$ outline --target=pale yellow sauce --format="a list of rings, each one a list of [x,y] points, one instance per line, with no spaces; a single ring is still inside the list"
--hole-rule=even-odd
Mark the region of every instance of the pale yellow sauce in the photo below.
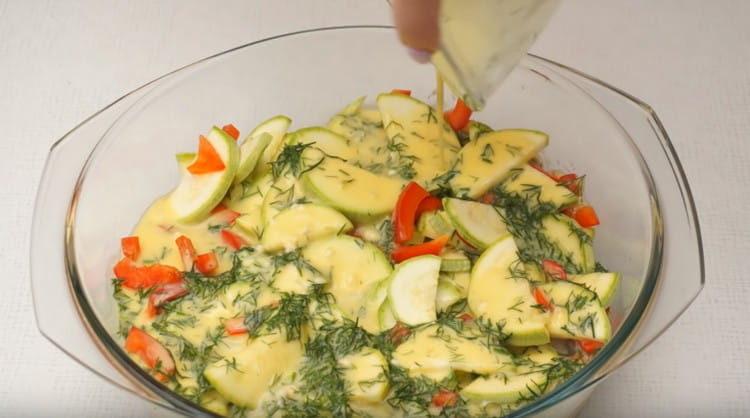
[[[507,235],[503,240],[504,244],[495,244],[485,251],[472,272],[472,279],[469,286],[468,301],[473,311],[478,315],[498,321],[505,321],[505,331],[513,334],[511,338],[514,343],[521,345],[545,344],[549,342],[549,334],[545,326],[546,314],[535,308],[536,302],[532,294],[529,282],[518,276],[523,273],[523,265],[519,262],[516,254],[517,248],[511,237]],[[525,340],[534,340],[534,344],[524,344]]]
[[[436,70],[436,110],[439,115],[444,115],[444,84],[443,79],[439,71]]]
[[[153,318],[146,313],[147,293],[122,288],[115,296],[121,308],[121,326],[138,326],[159,340],[173,355],[177,372],[169,385],[183,395],[222,415],[239,411],[250,416],[266,416],[267,408],[284,399],[298,401],[308,395],[301,394],[304,365],[317,359],[305,358],[306,345],[326,327],[344,325],[348,319],[372,334],[386,333],[381,307],[390,302],[392,264],[387,255],[374,244],[390,232],[380,227],[389,219],[404,184],[410,179],[425,184],[455,166],[460,149],[456,135],[442,119],[443,91],[440,81],[437,89],[438,109],[408,97],[383,94],[377,100],[378,109],[364,106],[362,100],[355,101],[330,120],[329,128],[345,138],[302,130],[294,134],[275,133],[285,137],[284,146],[293,146],[302,134],[320,138],[315,150],[304,151],[303,159],[328,157],[299,179],[287,172],[276,179],[269,172],[232,186],[223,203],[240,216],[230,225],[226,220],[226,213],[218,212],[197,223],[178,222],[167,198],[157,199],[145,213],[132,234],[139,237],[142,253],[137,263],[159,263],[185,270],[175,241],[181,234],[190,238],[198,254],[214,251],[220,263],[214,277],[197,277],[207,287],[190,294]],[[409,416],[408,409],[394,409],[385,401],[392,388],[385,371],[394,367],[403,368],[412,378],[440,380],[530,372],[555,361],[549,347],[527,354],[529,360],[516,368],[514,355],[500,347],[489,349],[484,331],[469,322],[461,332],[429,322],[396,348],[390,359],[369,345],[336,359],[347,389],[351,409],[370,416]],[[483,266],[484,271],[439,273],[467,299],[474,314],[504,324],[504,330],[546,344],[546,315],[530,307],[535,304],[528,281],[510,277],[509,265],[516,261],[516,249]],[[331,305],[312,298],[299,315],[310,315],[294,338],[288,339],[285,331],[277,330],[250,338],[247,334],[232,336],[224,329],[226,321],[264,311],[272,312],[291,297],[309,298],[322,288],[331,298]],[[517,167],[526,160],[509,151],[504,153],[505,144],[530,146],[514,137],[509,141],[494,143],[503,169]],[[462,164],[467,166],[464,176],[490,175],[487,167],[478,167],[481,150],[464,150]],[[240,235],[249,248],[238,252],[229,249],[220,232],[223,228]],[[508,410],[512,406],[470,401],[471,411]],[[237,280],[212,292],[211,281],[231,280]],[[410,163],[412,177],[404,176],[403,164]],[[344,235],[353,229],[362,239]],[[435,306],[420,300],[412,306]],[[200,374],[212,385],[207,390]],[[482,141],[494,140],[492,135],[484,135]],[[549,199],[567,197],[552,193]]]
[[[390,141],[398,148],[391,151],[393,159],[397,161],[396,166],[389,174],[394,175],[399,174],[398,167],[410,164],[414,170],[413,180],[424,182],[436,177],[452,167],[455,161],[460,147],[456,135],[440,114],[435,109],[420,102],[399,94],[379,95],[378,105],[381,110],[385,132]]]
[[[140,261],[146,262],[150,261],[172,266],[181,270],[183,269],[183,264],[175,241],[179,236],[184,235],[190,238],[198,254],[214,251],[219,261],[219,272],[227,270],[231,265],[231,253],[226,250],[227,245],[222,239],[218,228],[214,231],[209,230],[209,226],[223,224],[222,213],[215,214],[200,222],[193,224],[180,223],[175,220],[175,216],[171,210],[166,198],[160,198],[147,210],[132,233],[140,238],[141,254]],[[234,232],[243,233],[232,227],[228,228]]]
[[[440,329],[436,326],[431,326],[417,332],[415,336],[398,347],[394,354],[393,363],[407,369],[414,375],[448,375],[452,371],[457,370],[482,374],[489,374],[512,366],[511,357],[490,350],[479,341],[462,336],[448,328]]]

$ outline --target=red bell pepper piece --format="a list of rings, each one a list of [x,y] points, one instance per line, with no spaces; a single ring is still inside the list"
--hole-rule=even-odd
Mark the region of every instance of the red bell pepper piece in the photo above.
[[[578,223],[581,227],[588,228],[596,226],[600,224],[600,222],[594,208],[589,205],[578,205],[563,209],[563,213],[572,218]]]
[[[434,406],[439,407],[451,407],[457,403],[459,395],[455,392],[444,389],[440,389],[437,393],[434,394],[431,401]]]
[[[137,260],[140,254],[140,249],[139,238],[136,236],[129,236],[121,239],[121,247],[123,255],[133,261]]]
[[[391,329],[389,333],[389,337],[392,343],[396,345],[400,344],[402,342],[411,334],[411,330],[400,322],[397,322],[395,326]]]
[[[175,241],[179,251],[183,264],[185,272],[192,270],[193,266],[196,256],[196,251],[191,240],[187,236],[182,235],[175,240]]]
[[[533,168],[549,177],[557,182],[559,179],[557,176],[543,169],[542,166],[535,162],[529,162],[528,164]]]
[[[149,368],[154,369],[157,378],[162,381],[167,381],[169,376],[175,374],[175,362],[170,352],[158,341],[144,331],[136,327],[131,327],[125,342],[125,348],[128,353],[136,354]]]
[[[490,204],[490,205],[494,204],[495,199],[495,195],[493,192],[489,191],[480,197],[480,202],[486,204]]]
[[[238,140],[240,132],[239,131],[233,124],[229,124],[222,127],[222,130],[234,139],[235,141]]]
[[[567,274],[565,270],[562,265],[557,262],[553,260],[547,259],[543,259],[541,265],[543,271],[548,275],[554,279],[559,280],[567,280]]]
[[[461,314],[458,316],[463,322],[470,322],[474,320],[475,319],[473,315],[470,313],[466,312]]]
[[[218,204],[210,213],[212,215],[219,215],[225,223],[232,225],[236,219],[242,214],[226,207],[223,203]]]
[[[568,173],[557,177],[557,181],[560,183],[566,184],[570,182],[574,181],[579,177],[574,173]]]
[[[237,250],[241,248],[247,244],[244,239],[238,235],[226,229],[221,229],[221,237],[224,242],[232,249]]]
[[[577,195],[580,195],[580,189],[581,183],[578,176],[574,173],[570,173],[562,175],[557,178],[558,183],[565,186],[572,192]]]
[[[182,281],[182,273],[174,267],[158,264],[143,266],[137,266],[128,258],[122,258],[115,266],[113,270],[116,277],[122,281],[122,286],[132,289],[139,289],[150,288],[154,286],[172,283],[176,283]]]
[[[454,107],[451,111],[446,112],[444,116],[446,120],[450,125],[454,131],[459,131],[463,129],[469,123],[472,111],[461,99],[457,99],[456,103]]]
[[[547,310],[551,310],[552,307],[550,302],[542,290],[538,288],[534,288],[533,293],[533,295],[538,305],[540,305],[543,309]]]
[[[412,91],[408,89],[393,89],[391,92],[391,94],[402,94],[407,96],[411,96]]]
[[[418,206],[415,216],[415,219],[419,219],[422,214],[426,212],[430,212],[438,210],[442,208],[442,200],[436,197],[432,196],[428,196],[422,200]]]
[[[173,301],[185,295],[189,292],[184,282],[179,282],[162,285],[150,293],[149,298],[154,306],[158,308],[168,302]]]
[[[584,352],[588,354],[592,354],[596,352],[604,345],[602,342],[594,340],[590,340],[579,340],[578,343],[580,347]]]
[[[210,215],[213,215],[221,212],[222,211],[226,210],[228,208],[222,203],[220,203],[210,211]]]
[[[410,240],[413,236],[417,211],[420,203],[430,194],[416,182],[409,182],[402,191],[397,201],[393,216],[394,232],[394,239],[396,243],[402,243]]]
[[[224,169],[225,165],[221,158],[211,143],[205,137],[201,135],[199,139],[199,144],[198,153],[195,161],[187,167],[187,170],[194,175],[198,175],[220,171]]]
[[[160,309],[153,305],[153,301],[149,298],[145,311],[146,311],[146,316],[149,318],[154,318],[160,313]]]
[[[196,257],[195,264],[196,269],[200,272],[205,275],[210,275],[214,273],[218,267],[218,260],[214,252],[212,251],[207,253],[201,254]]]
[[[439,255],[449,239],[449,235],[443,235],[433,240],[417,245],[399,247],[394,250],[391,255],[393,261],[398,263],[413,257],[430,254],[435,255]]]
[[[148,316],[152,318],[158,315],[161,306],[168,302],[175,300],[185,295],[189,292],[183,281],[182,282],[172,283],[159,286],[150,293],[147,306],[147,310]]]
[[[244,322],[246,318],[242,317],[237,317],[235,318],[231,318],[225,321],[224,325],[226,333],[230,335],[237,335],[244,334],[248,332],[248,330]]]

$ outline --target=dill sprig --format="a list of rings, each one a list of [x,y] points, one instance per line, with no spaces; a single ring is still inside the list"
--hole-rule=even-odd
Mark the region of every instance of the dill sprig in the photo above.
[[[468,311],[468,304],[467,299],[462,299],[442,311],[437,313],[436,323],[439,327],[438,332],[442,327],[446,327],[452,329],[458,333],[461,333],[464,329],[466,321],[462,318],[460,316]]]
[[[304,151],[316,143],[314,142],[309,143],[289,144],[285,145],[275,161],[271,162],[271,171],[274,178],[278,178],[285,174],[291,174],[295,177],[298,177],[306,172],[312,170],[324,160],[322,158],[311,165],[307,166],[303,157]]]
[[[583,293],[576,292],[572,292],[569,297],[565,305],[567,312],[571,314],[586,307],[590,303],[596,300],[596,295],[592,293],[587,292]]]
[[[308,263],[302,255],[301,250],[297,249],[296,250],[273,256],[271,260],[273,268],[273,274],[277,273],[285,266],[289,264],[294,265],[298,272],[301,274],[303,270],[307,270],[316,273],[317,271],[313,266]]]
[[[178,337],[177,345],[179,349],[179,353],[180,359],[188,364],[191,375],[195,377],[197,386],[192,386],[183,387],[179,382],[179,378],[175,382],[175,392],[195,402],[200,403],[201,397],[206,393],[213,389],[212,385],[204,378],[203,372],[208,365],[222,359],[214,352],[214,348],[220,343],[224,333],[223,324],[215,328],[208,331],[200,346],[195,346],[182,337]]]
[[[299,371],[300,386],[299,391],[300,397],[286,398],[280,402],[270,406],[267,412],[269,416],[276,414],[283,416],[306,417],[330,416],[337,417],[348,417],[353,416],[354,412],[348,402],[348,395],[347,384],[343,375],[343,370],[338,361],[343,356],[357,351],[372,343],[372,337],[351,320],[346,319],[342,322],[328,321],[318,328],[317,333],[305,346],[305,360]]]
[[[279,211],[283,210],[297,204],[309,203],[310,201],[304,196],[299,197],[296,193],[298,186],[293,183],[286,189],[281,189],[275,185],[271,187],[278,192],[273,201],[270,202],[270,206]]]
[[[394,240],[394,226],[392,221],[389,217],[380,223],[378,227],[379,235],[379,239],[376,244],[390,259],[390,256],[395,247]]]
[[[287,341],[297,340],[301,338],[302,332],[302,328],[310,319],[310,313],[308,308],[310,300],[310,296],[291,293],[282,293],[281,298],[276,306],[271,305],[254,310],[246,315],[244,323],[249,331],[250,335],[255,336],[265,335],[277,332],[282,332],[286,337]]]
[[[583,273],[583,267],[574,261],[572,254],[565,252],[549,240],[544,231],[542,223],[546,216],[558,216],[558,210],[553,204],[540,201],[540,189],[532,188],[529,193],[522,195],[507,192],[501,184],[492,190],[492,203],[514,237],[519,248],[519,257],[522,262],[536,264],[545,259],[550,259],[559,262],[568,273]],[[571,232],[577,235],[582,245],[589,242],[590,238],[582,229],[572,227]]]
[[[399,133],[388,139],[386,148],[390,153],[388,160],[388,164],[397,175],[406,180],[410,180],[414,178],[417,173],[414,167],[414,163],[420,159],[416,156],[406,153],[408,146],[405,142],[397,142],[397,140],[403,140],[403,136]]]
[[[161,250],[160,254],[154,257],[147,259],[145,259],[142,261],[144,265],[149,265],[156,264],[164,260],[171,250],[165,246],[161,248]]]
[[[486,143],[481,153],[480,157],[483,162],[490,164],[493,162],[494,153],[494,149],[490,143]]]
[[[504,322],[495,322],[486,318],[480,317],[474,320],[474,322],[481,333],[485,345],[491,350],[496,350],[502,352],[506,352],[505,344],[512,335],[503,331],[504,327]]]
[[[119,320],[118,333],[124,338],[126,338],[133,322],[137,316],[139,312],[131,308],[130,297],[122,290],[122,280],[117,278],[112,278],[113,296],[118,306]]]
[[[408,416],[453,417],[466,417],[470,416],[465,400],[459,397],[455,405],[445,407],[437,411],[432,405],[432,397],[441,390],[458,391],[458,382],[453,375],[439,382],[423,376],[415,377],[410,376],[407,369],[391,365],[388,375],[392,390],[386,400],[390,406],[403,410]]]
[[[445,172],[435,177],[428,182],[427,187],[428,191],[433,195],[439,197],[449,197],[453,196],[453,191],[450,185],[450,181],[455,177],[460,174],[456,167],[459,162],[458,158],[453,166]]]
[[[340,125],[349,129],[348,137],[361,142],[369,134],[373,131],[384,128],[382,122],[378,122],[370,121],[356,114],[352,115],[339,114],[337,116],[341,117]]]
[[[349,319],[345,319],[342,321],[323,321],[322,325],[318,327],[317,332],[324,335],[332,348],[337,358],[353,353],[367,346],[372,345],[373,337],[358,325],[358,323]]]
[[[184,272],[185,283],[191,295],[205,299],[210,299],[226,289],[227,287],[240,280],[253,280],[260,276],[260,272],[253,269],[246,268],[244,260],[255,255],[254,250],[250,247],[245,247],[232,254],[232,265],[231,269],[216,276],[206,276],[196,271]]]
[[[548,381],[555,383],[563,381],[569,378],[584,366],[586,364],[579,360],[572,359],[565,357],[556,357],[552,363],[545,365],[544,370],[548,377]]]

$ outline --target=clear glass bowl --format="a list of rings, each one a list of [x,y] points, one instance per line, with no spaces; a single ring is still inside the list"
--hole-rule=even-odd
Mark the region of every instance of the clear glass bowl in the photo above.
[[[211,414],[176,395],[139,368],[125,353],[117,333],[117,315],[110,282],[112,266],[119,255],[119,237],[128,235],[149,203],[175,186],[178,177],[172,155],[194,147],[196,136],[213,125],[232,122],[244,132],[269,116],[280,113],[293,117],[295,127],[326,123],[327,118],[356,96],[409,87],[418,98],[430,97],[435,87],[432,67],[414,65],[403,52],[391,27],[358,26],[317,29],[286,34],[241,46],[181,68],[127,94],[77,126],[51,148],[38,194],[33,223],[31,258],[34,301],[39,328],[47,338],[85,366],[114,383],[164,407],[187,414]],[[596,207],[602,222],[594,244],[598,259],[611,270],[621,272],[623,279],[612,308],[616,330],[611,342],[580,372],[539,400],[515,412],[514,416],[542,415],[571,416],[580,408],[594,385],[654,340],[682,313],[701,290],[704,279],[700,232],[691,193],[676,154],[657,116],[648,105],[615,88],[575,70],[539,57],[527,56],[477,117],[497,128],[527,127],[548,132],[552,140],[543,155],[548,165],[587,174],[586,198]]]

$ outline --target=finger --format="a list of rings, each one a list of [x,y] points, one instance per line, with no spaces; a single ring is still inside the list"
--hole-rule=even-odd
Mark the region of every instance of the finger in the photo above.
[[[392,0],[392,5],[395,24],[400,40],[408,47],[414,50],[421,51],[422,57],[425,50],[429,53],[434,51],[438,48],[439,42],[438,16],[439,8],[439,0]],[[415,59],[419,60],[416,56]]]

